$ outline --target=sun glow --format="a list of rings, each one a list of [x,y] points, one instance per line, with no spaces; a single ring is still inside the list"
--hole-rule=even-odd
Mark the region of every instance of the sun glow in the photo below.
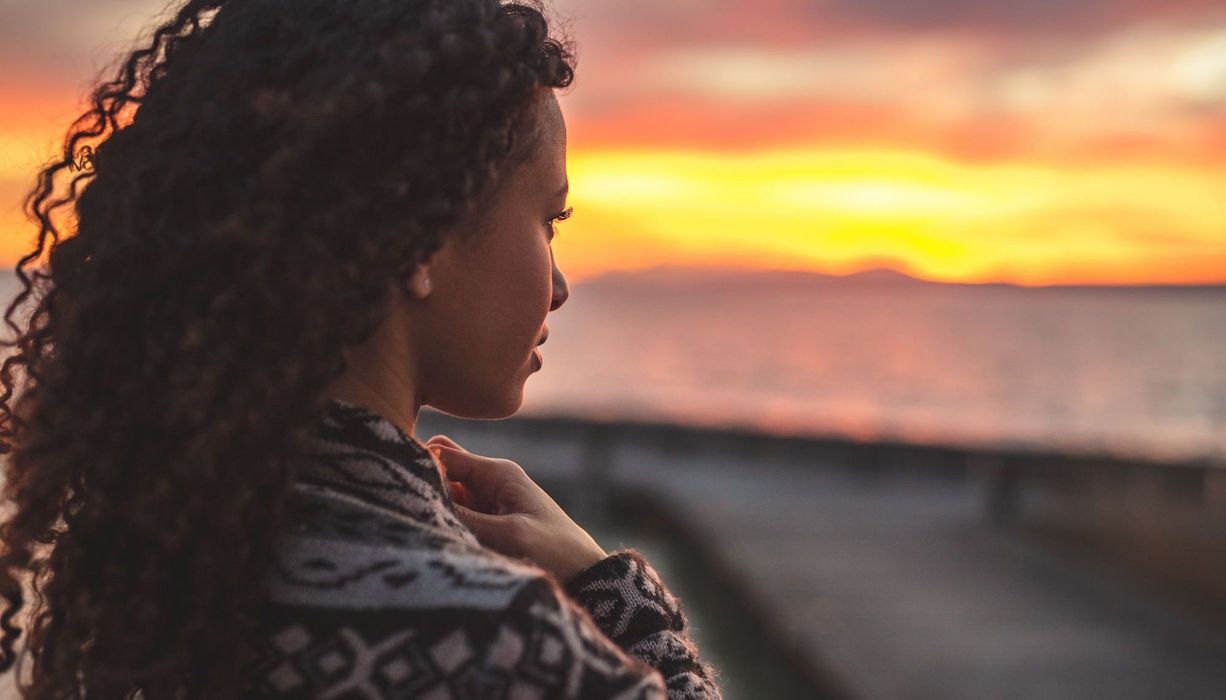
[[[580,277],[606,267],[742,261],[750,264],[843,271],[863,268],[865,261],[899,260],[914,273],[936,279],[970,281],[1004,278],[1024,283],[1150,281],[1178,276],[1188,282],[1220,277],[1226,257],[1220,213],[1226,194],[1226,180],[1192,168],[1142,164],[1113,168],[1054,166],[1026,163],[968,164],[924,154],[892,151],[793,148],[779,151],[725,154],[658,150],[582,151],[571,155],[572,200],[582,214],[569,224],[582,230],[565,241],[565,255]]]

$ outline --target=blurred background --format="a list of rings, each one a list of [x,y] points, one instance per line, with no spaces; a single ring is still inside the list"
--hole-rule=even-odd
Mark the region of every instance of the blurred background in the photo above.
[[[578,80],[560,101],[568,121],[572,219],[560,225],[553,251],[573,286],[570,301],[551,316],[544,368],[529,380],[521,413],[504,421],[464,421],[425,409],[417,436],[445,432],[473,451],[516,459],[608,549],[642,550],[681,599],[703,655],[721,670],[725,698],[1223,698],[1226,687],[1226,11],[1220,0],[756,0],[556,0],[550,6],[578,44]],[[19,202],[79,111],[90,80],[154,22],[162,0],[0,0],[0,259],[10,270],[34,239]]]

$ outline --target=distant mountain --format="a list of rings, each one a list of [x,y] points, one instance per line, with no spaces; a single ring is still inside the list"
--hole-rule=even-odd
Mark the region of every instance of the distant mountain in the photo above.
[[[1226,292],[1226,284],[1180,285],[1056,285],[1030,287],[1004,282],[976,283],[955,283],[924,280],[890,268],[876,268],[843,275],[795,270],[746,270],[737,268],[690,266],[662,266],[638,271],[614,271],[574,283],[585,288],[609,291],[702,291],[846,289],[968,288],[1034,290],[1136,291],[1199,291]]]
[[[932,285],[938,283],[920,279],[890,268],[876,268],[857,272],[842,276],[832,276],[831,281],[842,284],[852,284],[862,286],[889,286]]]
[[[928,286],[938,284],[912,277],[896,270],[885,268],[867,270],[845,275],[837,275],[795,270],[758,270],[681,266],[666,266],[637,271],[615,271],[575,283],[586,288],[613,289],[648,289],[653,291],[706,289],[733,290],[748,288],[757,289],[805,289],[819,287],[847,287],[862,288]]]

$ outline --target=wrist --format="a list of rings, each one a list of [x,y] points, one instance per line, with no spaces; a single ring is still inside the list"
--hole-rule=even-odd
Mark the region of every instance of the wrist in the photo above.
[[[567,585],[585,571],[609,556],[599,545],[594,545],[584,556],[576,559],[567,569],[562,572],[559,578],[563,585]]]

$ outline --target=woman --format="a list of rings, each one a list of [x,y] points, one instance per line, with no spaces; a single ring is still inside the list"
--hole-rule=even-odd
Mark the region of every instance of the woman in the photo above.
[[[554,93],[574,76],[570,45],[550,37],[539,7],[483,0],[190,0],[94,92],[93,109],[72,125],[61,161],[46,168],[25,206],[41,226],[36,247],[16,267],[25,287],[6,312],[16,349],[0,369],[8,519],[2,526],[3,658],[32,698],[326,697],[331,698],[490,698],[719,697],[714,668],[700,661],[678,602],[636,550],[606,553],[512,462],[472,454],[441,435],[422,444],[412,433],[423,404],[464,417],[497,418],[514,414],[546,333],[545,316],[565,302],[569,290],[549,248],[555,222],[566,217],[565,129]],[[76,235],[62,237],[51,214],[73,203]],[[56,174],[74,173],[67,195],[55,197]],[[12,319],[28,298],[34,307],[22,327]],[[49,262],[28,277],[22,269],[46,253]]]

